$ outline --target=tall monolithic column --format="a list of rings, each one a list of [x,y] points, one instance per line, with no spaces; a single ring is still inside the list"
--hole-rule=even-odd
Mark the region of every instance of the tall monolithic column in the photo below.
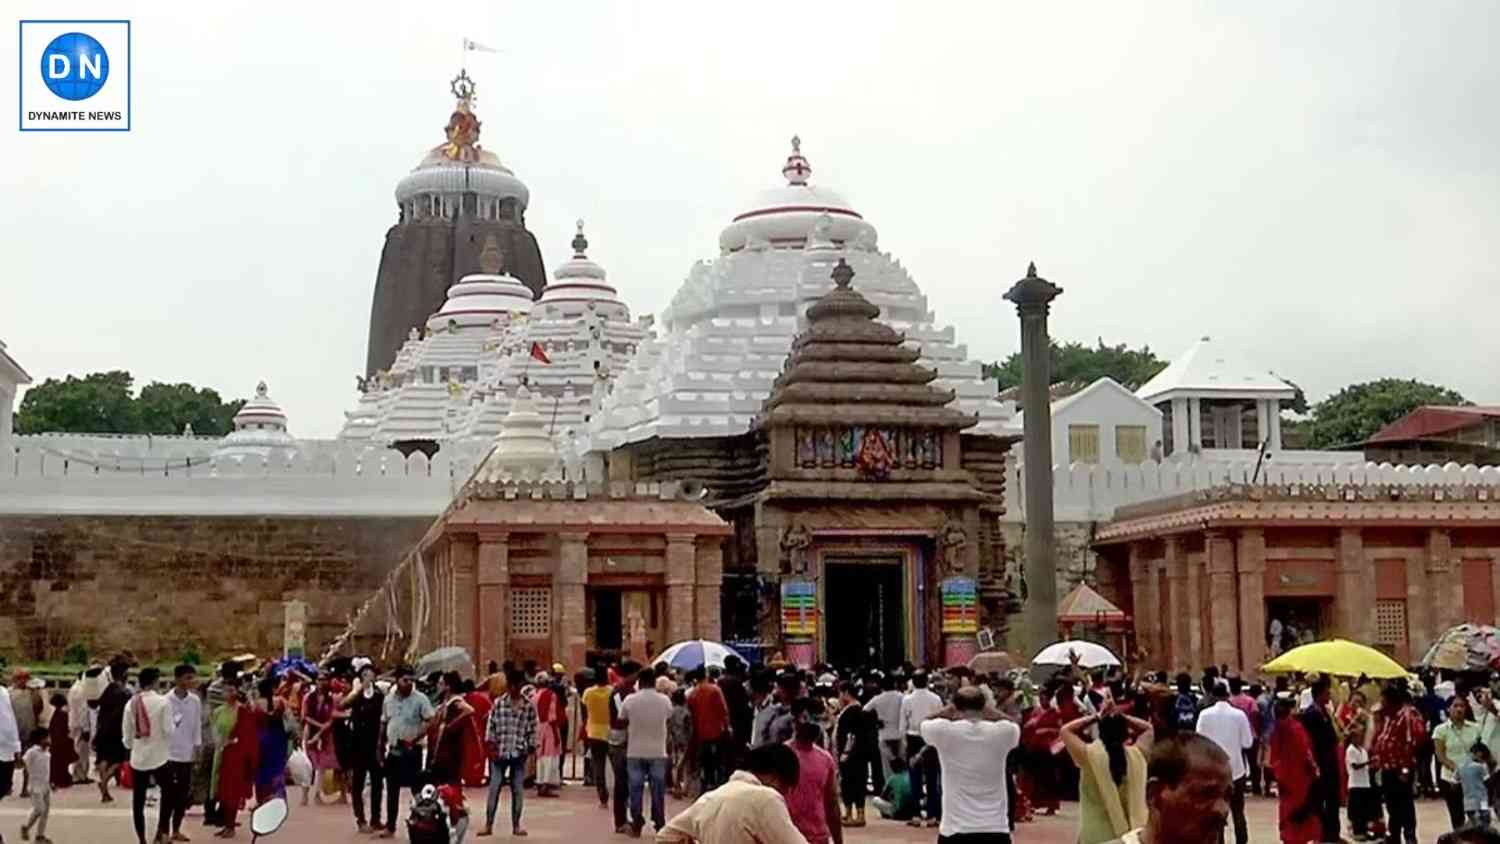
[[[554,616],[557,620],[557,629],[554,639],[554,659],[561,661],[572,671],[585,664],[587,645],[586,586],[588,571],[588,532],[566,532],[560,534],[559,564],[553,579]]]
[[[1047,321],[1051,301],[1064,291],[1039,277],[1033,262],[1028,268],[1026,277],[1014,284],[1003,297],[1016,305],[1020,322],[1023,369],[1024,496],[1025,510],[1024,547],[1027,596],[1024,612],[1025,645],[1033,653],[1056,638],[1057,595],[1050,409],[1050,344]]]
[[[1191,628],[1192,611],[1189,606],[1189,584],[1187,560],[1178,536],[1164,537],[1164,563],[1168,582],[1170,619],[1164,619],[1163,623],[1167,625],[1169,645],[1166,666],[1170,671],[1193,670],[1196,664],[1196,657],[1191,646],[1192,633]]]
[[[479,671],[484,671],[489,662],[503,663],[507,658],[510,611],[510,577],[508,561],[508,533],[481,534],[477,557],[478,604],[476,637],[478,646],[474,654]]]
[[[667,611],[666,623],[667,645],[694,638],[696,561],[695,535],[690,533],[677,534],[667,534],[667,542],[665,563]]]
[[[1240,661],[1241,676],[1253,676],[1256,668],[1264,662],[1267,631],[1264,599],[1265,537],[1262,528],[1244,528],[1239,533],[1236,552],[1236,566],[1238,578]]]
[[[1431,528],[1427,531],[1426,554],[1426,578],[1430,599],[1429,630],[1411,629],[1412,653],[1423,653],[1442,632],[1464,620],[1463,581],[1461,568],[1454,556],[1451,533],[1447,528]]]
[[[449,553],[452,566],[451,590],[454,612],[452,621],[453,643],[468,650],[471,656],[477,655],[478,605],[477,557],[478,551],[475,537],[471,535],[452,536]],[[483,667],[483,663],[478,663],[477,668]]]

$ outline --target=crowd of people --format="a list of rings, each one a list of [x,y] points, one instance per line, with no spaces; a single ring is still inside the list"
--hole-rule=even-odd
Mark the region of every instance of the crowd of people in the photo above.
[[[202,683],[194,666],[133,669],[126,658],[88,669],[66,690],[50,690],[18,668],[0,693],[0,798],[18,777],[31,806],[20,837],[45,843],[53,790],[91,785],[106,804],[128,788],[137,841],[188,841],[182,826],[191,806],[220,837],[236,837],[247,810],[274,798],[348,804],[356,830],[392,839],[404,823],[413,842],[462,842],[472,829],[463,788],[488,788],[476,837],[490,837],[507,791],[511,836],[525,836],[525,799],[558,797],[566,769],[592,791],[618,835],[640,838],[649,824],[658,841],[844,842],[844,830],[882,821],[934,829],[941,842],[1009,842],[1017,828],[1076,799],[1079,844],[1247,841],[1246,794],[1277,798],[1280,839],[1286,844],[1375,839],[1404,844],[1417,842],[1415,800],[1431,794],[1444,800],[1453,833],[1492,842],[1490,806],[1499,794],[1500,711],[1485,678],[1464,676],[1386,683],[1312,676],[1251,683],[1221,665],[1193,676],[1066,668],[1038,683],[1025,671],[983,676],[964,669],[841,670],[834,667],[749,666],[732,655],[721,668],[606,662],[569,674],[563,665],[490,664],[481,676],[380,667],[360,658],[331,663],[226,661]],[[674,818],[666,813],[667,794],[694,801]],[[156,802],[155,827],[148,829],[146,808]]]

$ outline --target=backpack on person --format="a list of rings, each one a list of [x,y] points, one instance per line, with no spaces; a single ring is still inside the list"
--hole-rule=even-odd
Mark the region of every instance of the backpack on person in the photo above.
[[[1172,726],[1178,730],[1190,731],[1196,729],[1198,714],[1197,702],[1191,695],[1179,693],[1175,698],[1172,713]]]
[[[408,835],[411,844],[449,844],[449,827],[447,819],[447,810],[438,798],[436,789],[429,785],[424,788],[420,796],[411,806],[406,823]]]

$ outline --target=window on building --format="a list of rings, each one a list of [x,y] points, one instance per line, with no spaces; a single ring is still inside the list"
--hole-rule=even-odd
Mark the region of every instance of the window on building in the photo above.
[[[1375,605],[1375,636],[1376,644],[1395,647],[1405,645],[1407,637],[1406,601],[1397,599],[1378,599]]]
[[[1116,455],[1121,462],[1128,464],[1139,464],[1145,462],[1147,453],[1147,430],[1146,426],[1120,425],[1115,427],[1115,449]]]
[[[1069,447],[1069,463],[1097,464],[1099,460],[1100,429],[1098,425],[1085,424],[1081,425],[1069,425],[1068,429]]]
[[[1199,441],[1203,449],[1219,448],[1218,427],[1216,423],[1215,414],[1216,404],[1212,400],[1200,399],[1198,419],[1189,419],[1197,425],[1200,437]]]
[[[511,593],[511,636],[517,638],[548,638],[551,634],[551,589],[546,587],[513,589]]]
[[[1240,447],[1244,449],[1259,449],[1261,440],[1261,434],[1259,430],[1259,422],[1257,406],[1257,402],[1252,402],[1241,406],[1240,417],[1241,440]]]

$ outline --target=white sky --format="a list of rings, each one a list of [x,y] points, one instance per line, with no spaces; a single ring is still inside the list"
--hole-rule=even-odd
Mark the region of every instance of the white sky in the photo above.
[[[395,221],[393,186],[442,135],[463,36],[504,49],[503,55],[470,54],[485,145],[531,187],[528,221],[550,270],[566,257],[574,218],[586,217],[593,256],[637,314],[663,308],[695,260],[717,254],[717,233],[757,189],[778,184],[789,135],[800,133],[817,182],[840,190],[880,232],[880,244],[903,262],[974,357],[994,360],[1017,348],[1017,321],[1000,295],[1031,261],[1066,291],[1053,310],[1054,337],[1150,345],[1168,359],[1205,333],[1301,384],[1314,400],[1348,383],[1391,375],[1452,385],[1475,401],[1499,401],[1500,228],[1499,3],[1354,1],[1305,4],[773,3],[13,3],[14,17],[133,19],[134,131],[122,135],[0,132],[1,338],[36,379],[124,367],[138,379],[205,384],[242,398],[264,377],[300,436],[333,436],[355,399],[352,375],[362,372],[371,295],[385,230]],[[0,67],[17,72],[16,39],[0,37]],[[17,85],[0,83],[0,105],[14,115]]]

